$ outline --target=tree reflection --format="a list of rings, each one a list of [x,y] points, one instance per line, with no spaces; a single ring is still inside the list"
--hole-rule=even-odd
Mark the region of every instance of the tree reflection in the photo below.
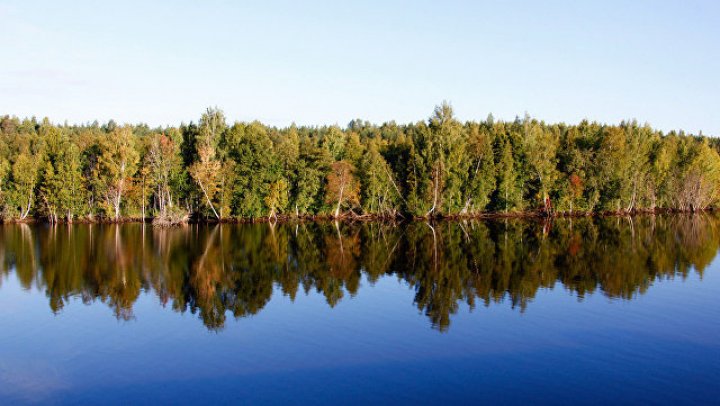
[[[383,277],[396,276],[415,292],[414,303],[438,330],[445,331],[459,307],[505,303],[524,312],[541,288],[552,288],[558,283],[581,299],[598,291],[611,298],[631,299],[645,292],[656,280],[687,276],[693,269],[701,275],[714,258],[720,244],[720,218],[705,214],[600,218],[558,218],[551,220],[518,220],[352,224],[342,223],[259,224],[247,225],[188,225],[177,228],[155,228],[138,224],[116,225],[5,225],[0,228],[0,266],[6,276],[13,272],[22,287],[44,290],[53,313],[59,311],[75,296],[87,303],[99,301],[108,305],[119,320],[133,318],[133,305],[143,292],[154,293],[165,307],[196,314],[210,330],[223,328],[228,314],[238,318],[259,313],[277,290],[294,301],[300,289],[320,293],[332,308],[347,296],[358,295],[363,279],[372,285]]]

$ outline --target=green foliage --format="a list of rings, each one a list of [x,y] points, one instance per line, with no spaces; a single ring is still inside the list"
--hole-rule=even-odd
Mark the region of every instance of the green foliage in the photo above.
[[[498,187],[496,191],[495,208],[506,213],[508,212],[522,209],[523,204],[522,195],[522,180],[519,175],[517,166],[519,161],[514,157],[511,142],[506,138],[501,144],[499,157],[499,161],[496,163],[498,180],[497,181]]]
[[[559,141],[559,137],[551,131],[546,131],[535,121],[526,119],[523,142],[523,149],[528,169],[528,180],[531,185],[534,183],[534,188],[537,192],[535,201],[539,201],[544,205],[559,176],[556,155]]]
[[[46,120],[0,117],[0,206],[3,219],[24,219],[34,216],[56,221],[98,215],[114,220],[136,215],[213,218],[218,219],[350,214],[425,217],[530,212],[546,213],[629,212],[661,208],[694,211],[715,207],[720,201],[720,144],[712,139],[672,132],[667,135],[632,121],[609,126],[583,121],[576,125],[548,124],[526,116],[507,123],[490,116],[484,122],[459,122],[448,103],[441,103],[427,120],[404,125],[391,122],[378,126],[355,119],[344,129],[338,126],[274,128],[256,122],[227,124],[224,113],[215,107],[205,110],[197,124],[152,129],[145,125],[91,124],[78,126],[55,125]]]
[[[52,222],[57,222],[59,218],[64,218],[71,223],[75,215],[83,211],[86,191],[84,183],[78,147],[64,140],[52,148],[53,152],[48,154],[40,188],[40,197],[42,201],[41,212]]]
[[[400,210],[402,197],[396,182],[393,178],[392,169],[379,151],[375,143],[371,143],[369,147],[362,157],[360,165],[360,178],[362,194],[362,208],[365,213],[375,213],[393,216]]]
[[[490,202],[491,196],[496,184],[496,170],[490,127],[486,125],[470,124],[467,129],[468,133],[467,156],[466,168],[467,172],[467,179],[464,184],[463,197],[464,204],[460,214],[478,214],[483,212]]]
[[[228,185],[225,187],[234,190],[234,197],[232,201],[233,214],[247,218],[252,218],[264,216],[270,211],[279,209],[278,199],[272,199],[274,207],[270,210],[265,201],[269,194],[271,185],[280,179],[282,166],[274,154],[274,147],[265,127],[257,122],[246,125],[238,123],[228,130],[226,150],[227,157],[233,162],[235,172],[232,177],[228,177]]]

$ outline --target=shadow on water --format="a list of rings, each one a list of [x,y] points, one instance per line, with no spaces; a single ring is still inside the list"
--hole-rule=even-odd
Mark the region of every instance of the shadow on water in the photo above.
[[[645,292],[657,279],[683,277],[693,270],[701,275],[716,254],[720,240],[720,219],[707,214],[604,218],[556,219],[553,223],[521,220],[512,220],[392,224],[379,223],[349,224],[320,223],[316,224],[192,225],[180,228],[159,229],[138,224],[50,226],[44,225],[5,225],[0,228],[0,265],[4,274],[14,273],[23,287],[45,291],[52,311],[59,312],[72,297],[80,297],[86,303],[103,302],[121,319],[133,319],[133,305],[143,291],[154,291],[162,303],[177,311],[197,313],[209,330],[222,329],[229,314],[237,318],[259,313],[272,297],[275,287],[294,300],[300,290],[322,294],[330,307],[359,292],[363,276],[372,283],[386,276],[396,276],[415,291],[414,304],[428,317],[433,327],[443,331],[449,328],[452,316],[463,303],[471,307],[505,303],[523,312],[541,288],[552,288],[558,283],[581,299],[597,291],[611,298],[630,299]]]

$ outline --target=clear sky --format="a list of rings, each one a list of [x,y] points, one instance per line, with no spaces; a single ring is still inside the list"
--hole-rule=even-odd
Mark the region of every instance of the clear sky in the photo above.
[[[118,121],[159,125],[196,121],[206,106],[222,107],[230,121],[257,119],[271,125],[306,124],[346,124],[355,117],[378,123],[390,120],[405,122],[425,119],[442,100],[451,101],[459,118],[481,120],[491,112],[498,118],[510,120],[525,113],[550,122],[576,122],[584,118],[613,123],[633,118],[664,130],[678,129],[720,136],[720,1],[606,1],[290,1],[60,1],[0,0],[0,114],[47,116],[54,121],[84,122],[114,118]]]

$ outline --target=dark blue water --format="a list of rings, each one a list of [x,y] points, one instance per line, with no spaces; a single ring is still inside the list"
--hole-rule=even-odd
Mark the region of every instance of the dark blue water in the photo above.
[[[659,218],[557,220],[551,224],[532,222],[449,223],[397,225],[242,225],[200,226],[163,230],[137,225],[107,226],[50,226],[7,225],[0,227],[0,403],[116,404],[137,403],[464,403],[488,401],[517,403],[717,403],[720,392],[720,266],[716,256],[720,242],[720,221],[712,217],[663,217]]]

